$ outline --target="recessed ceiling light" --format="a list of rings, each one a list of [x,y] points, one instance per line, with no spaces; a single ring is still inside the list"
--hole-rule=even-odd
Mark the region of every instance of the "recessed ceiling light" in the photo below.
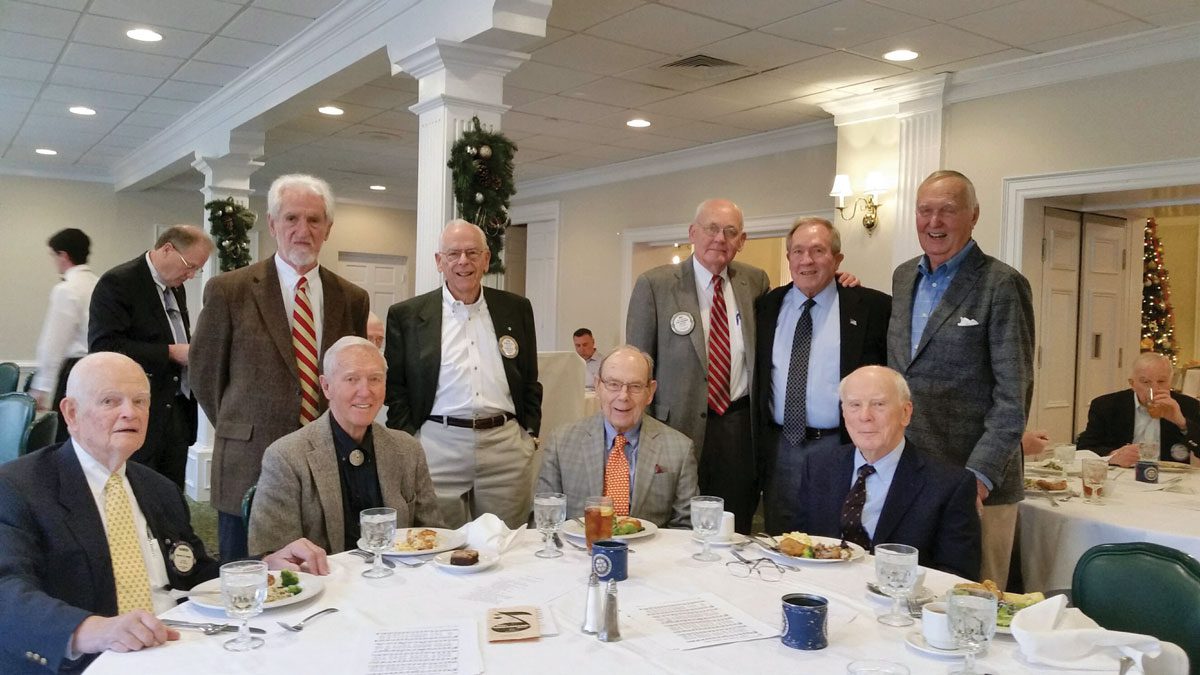
[[[95,110],[85,106],[71,106],[68,111],[76,115],[87,116],[92,116],[96,114]]]
[[[626,125],[633,128],[645,128],[651,126],[651,122],[647,120],[640,118],[635,118],[627,121]]]
[[[51,156],[58,154],[56,150],[45,148],[39,148],[35,149],[36,154]]]
[[[387,187],[383,185],[371,185],[368,189],[375,191],[386,191]]]
[[[339,116],[344,114],[344,110],[338,107],[329,105],[330,106],[323,106],[318,108],[319,113],[331,116]]]
[[[883,56],[886,60],[899,62],[915,60],[919,55],[917,52],[905,49],[898,49],[885,53]]]
[[[144,28],[138,28],[127,31],[126,35],[131,39],[144,42],[155,42],[160,41],[164,38],[162,35],[150,29]]]

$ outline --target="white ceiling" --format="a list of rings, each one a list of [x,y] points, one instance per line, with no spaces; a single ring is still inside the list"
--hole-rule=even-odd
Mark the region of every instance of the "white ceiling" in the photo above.
[[[867,92],[924,73],[951,72],[1159,28],[1200,21],[1199,0],[553,0],[546,36],[527,47],[533,58],[506,78],[504,132],[517,143],[517,180],[527,181],[796,125],[829,117],[817,104]],[[0,0],[0,172],[51,173],[108,177],[114,164],[338,4],[333,0]],[[341,198],[415,207],[417,119],[407,108],[416,101],[416,83],[406,76],[381,77],[332,101],[347,110],[343,117],[330,118],[311,112],[267,131],[265,166],[252,179],[258,189],[283,172],[308,171],[328,178]],[[700,53],[742,65],[724,72],[663,71],[661,65]],[[165,36],[159,43],[137,43],[124,36],[126,29],[151,25]],[[899,64],[883,61],[882,52],[901,47],[921,52],[917,60]],[[188,171],[170,182],[179,187],[199,187],[199,174]],[[86,119],[66,112],[69,105],[88,105],[99,113]],[[624,122],[637,115],[653,122],[649,129],[629,129]],[[33,154],[39,146],[59,150],[54,158]],[[368,184],[386,183],[387,193],[369,192]]]

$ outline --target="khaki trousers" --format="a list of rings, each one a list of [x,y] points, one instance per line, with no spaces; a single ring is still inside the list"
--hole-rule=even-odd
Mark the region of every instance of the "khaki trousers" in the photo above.
[[[983,506],[981,517],[982,539],[981,579],[992,579],[1002,591],[1007,583],[1018,512],[1018,504]]]

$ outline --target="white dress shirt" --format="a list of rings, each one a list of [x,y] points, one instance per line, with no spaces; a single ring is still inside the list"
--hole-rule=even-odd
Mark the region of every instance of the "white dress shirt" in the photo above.
[[[432,415],[468,418],[516,412],[505,373],[494,326],[482,292],[476,302],[468,305],[454,298],[444,284],[442,294],[441,360],[436,395],[431,411]]]
[[[323,331],[323,287],[319,273],[319,264],[303,275],[307,280],[307,294],[313,315],[318,363],[320,362]],[[280,290],[282,295],[285,311],[289,324],[289,328],[293,327],[294,321],[293,317],[296,288],[301,275],[285,261],[276,254],[274,260],[280,283]]]
[[[88,352],[87,336],[89,321],[90,298],[99,277],[86,265],[76,265],[64,271],[63,280],[53,287],[50,294],[47,310],[37,348],[37,371],[31,384],[32,388],[53,394],[56,390],[59,375],[64,359],[84,357]]]
[[[585,379],[584,384],[586,392],[594,392],[596,379],[599,373],[601,363],[604,357],[598,350],[595,350],[590,358],[584,359],[585,367]]]
[[[741,326],[742,314],[739,310],[726,268],[721,272],[723,296],[725,300],[728,317],[730,352],[730,402],[736,401],[749,393],[749,375],[745,352],[744,338]],[[713,288],[713,274],[693,258],[693,265],[706,349],[710,328]]]

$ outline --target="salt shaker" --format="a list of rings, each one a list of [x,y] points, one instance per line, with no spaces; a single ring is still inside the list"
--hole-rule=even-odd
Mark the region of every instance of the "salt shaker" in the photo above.
[[[590,575],[588,583],[587,598],[581,631],[588,634],[595,634],[600,630],[603,623],[603,594],[599,582],[597,573],[593,571]]]
[[[619,624],[618,604],[617,599],[617,583],[615,579],[609,579],[604,601],[604,617],[603,624],[598,635],[599,640],[605,642],[615,642],[621,639]]]

